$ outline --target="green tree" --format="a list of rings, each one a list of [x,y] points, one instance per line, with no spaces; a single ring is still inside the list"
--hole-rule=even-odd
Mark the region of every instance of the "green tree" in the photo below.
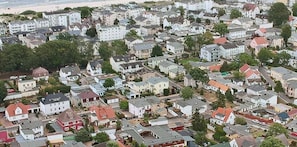
[[[114,80],[111,78],[107,78],[104,83],[103,85],[105,88],[109,88],[114,86],[115,84]]]
[[[196,23],[201,23],[201,19],[197,17],[196,19]]]
[[[218,90],[216,93],[217,101],[213,102],[211,105],[213,110],[217,109],[219,107],[225,107],[226,106],[225,103],[226,99],[225,95],[224,95]]]
[[[89,28],[86,32],[86,35],[92,38],[94,38],[97,34],[96,28],[94,27]]]
[[[267,136],[276,136],[282,134],[286,134],[284,135],[288,136],[288,130],[285,128],[284,127],[282,124],[276,123],[272,123],[274,124],[270,125],[269,130],[268,128]]]
[[[224,61],[220,69],[220,72],[224,72],[231,71],[230,67],[226,61]]]
[[[220,36],[224,36],[225,34],[229,32],[226,24],[224,23],[218,23],[214,25],[214,31],[220,34]]]
[[[195,45],[195,43],[194,39],[190,36],[187,35],[185,41],[186,46],[188,50],[192,50]]]
[[[201,146],[205,146],[203,145],[208,142],[206,137],[204,136],[207,135],[203,132],[197,132],[195,136],[194,135],[195,143]]]
[[[94,9],[86,6],[82,7],[78,7],[73,9],[77,10],[81,12],[81,18],[86,18],[90,17],[93,10]]]
[[[268,49],[268,48],[264,48],[260,50],[257,57],[261,63],[268,63],[269,60],[273,59],[274,55],[271,50]]]
[[[273,22],[274,26],[278,27],[287,22],[289,18],[290,12],[287,8],[284,3],[278,2],[276,3],[274,3],[270,8],[268,12],[268,18],[269,22]]]
[[[261,144],[260,147],[285,147],[280,140],[272,136],[268,136]]]
[[[242,13],[238,10],[236,9],[232,9],[231,11],[230,18],[233,19],[240,17],[242,17]]]
[[[209,78],[207,74],[204,70],[202,70],[199,68],[193,68],[195,69],[191,69],[189,73],[193,78],[195,80],[197,80],[203,83],[207,83],[209,80]]]
[[[116,143],[118,142],[112,141],[108,141],[107,143],[107,147],[118,147],[120,146]]]
[[[237,80],[243,80],[245,75],[242,73],[238,71],[234,71],[233,74],[233,78]]]
[[[195,19],[193,15],[189,15],[191,16],[187,16],[189,17],[187,18],[191,23],[195,21]]]
[[[221,7],[218,11],[218,17],[220,17],[226,14],[225,10],[222,8]]]
[[[162,56],[163,56],[162,48],[158,45],[155,45],[152,50],[151,57]]]
[[[245,119],[240,117],[236,117],[235,120],[235,124],[246,125],[247,123]]]
[[[210,23],[211,23],[209,19],[206,19],[205,22],[206,25],[210,25]]]
[[[292,8],[293,16],[297,16],[297,3],[294,3],[293,7]]]
[[[7,95],[7,90],[5,86],[5,82],[1,80],[0,81],[0,101],[2,104],[4,99]]]
[[[214,40],[213,37],[212,33],[210,31],[207,31],[201,35],[200,33],[197,37],[197,48],[199,51],[202,47],[202,46],[206,44],[206,45],[211,44],[212,44]]]
[[[126,35],[125,37],[128,38],[141,39],[142,39],[137,33],[135,30],[130,30]]]
[[[163,89],[163,94],[164,96],[168,96],[170,94],[170,90],[167,88],[165,89]]]
[[[183,7],[181,5],[178,9],[180,13],[181,16],[183,17],[185,15],[185,11]]]
[[[115,73],[115,72],[112,68],[111,63],[110,65],[109,61],[104,61],[102,65],[102,72],[106,74],[108,74]]]
[[[250,55],[246,53],[242,53],[240,54],[239,54],[238,58],[240,66],[245,65],[243,64],[248,64],[252,66],[253,66],[257,65],[257,61]]]
[[[223,129],[223,126],[216,125],[215,129],[215,133],[213,135],[214,140],[215,140],[221,143],[222,142],[227,142],[229,139],[225,136],[226,134]]]
[[[80,142],[84,142],[82,143],[87,142],[92,140],[92,138],[90,134],[86,129],[82,128],[83,129],[80,129],[77,133],[75,137],[75,141]]]
[[[122,124],[120,120],[117,120],[116,123],[116,130],[120,130],[122,126]]]
[[[110,49],[115,52],[116,55],[123,55],[127,54],[128,50],[128,46],[126,45],[124,41],[120,40],[116,40],[112,42]]]
[[[116,18],[114,21],[114,25],[118,25],[119,24],[119,20]]]
[[[193,115],[192,120],[192,129],[199,132],[204,132],[204,134],[207,130],[207,122],[202,115],[201,116],[197,110]]]
[[[274,57],[274,60],[278,60],[278,63],[282,65],[288,65],[289,60],[291,57],[291,55],[284,51],[281,52],[275,56],[279,59],[275,59]]]
[[[101,133],[97,133],[95,137],[94,136],[94,140],[98,143],[101,143],[109,141],[109,137],[108,134],[107,134],[104,132],[99,132]]]
[[[72,41],[70,42],[75,41],[77,40],[77,37],[75,36],[73,36],[67,32],[62,32],[64,33],[59,33],[59,34],[56,38],[59,40]]]
[[[136,23],[136,21],[131,17],[130,16],[129,23],[131,25],[135,25]]]
[[[124,110],[128,110],[129,108],[129,104],[127,100],[121,100],[119,104],[120,108],[120,109]]]
[[[230,89],[228,89],[225,94],[226,99],[230,102],[233,102],[235,99],[235,97],[232,93]]]
[[[185,99],[184,100],[192,98],[194,93],[192,88],[190,87],[184,87],[181,91],[181,97]]]
[[[112,51],[110,50],[109,49],[108,43],[106,42],[101,42],[99,48],[98,53],[99,51],[100,56],[104,61],[108,61],[109,59],[112,55]]]
[[[288,46],[287,43],[288,45],[288,40],[291,36],[292,31],[291,30],[291,26],[289,24],[285,24],[282,26],[282,30],[281,35],[283,37],[286,47]]]
[[[284,90],[280,81],[276,81],[276,86],[274,87],[274,91],[278,93],[280,92],[284,92]]]

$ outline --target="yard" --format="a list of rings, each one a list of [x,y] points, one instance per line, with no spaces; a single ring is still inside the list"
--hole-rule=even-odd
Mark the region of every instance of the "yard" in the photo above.
[[[199,61],[199,58],[195,57],[188,57],[190,58],[180,59],[179,62],[180,63],[183,65],[187,64],[188,63],[190,62],[188,61],[194,61],[195,62]]]

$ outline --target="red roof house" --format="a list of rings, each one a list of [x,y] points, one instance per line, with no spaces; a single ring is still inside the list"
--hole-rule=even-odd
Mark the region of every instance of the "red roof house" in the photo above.
[[[91,106],[93,107],[89,107],[91,108],[89,109],[92,114],[91,117],[91,122],[95,122],[95,124],[100,125],[107,125],[105,126],[113,125],[116,121],[115,122],[116,118],[115,112],[111,106]]]
[[[30,108],[30,106],[28,105],[24,105],[24,104],[19,102],[19,103],[10,104],[6,109],[5,112],[5,117],[10,121],[17,121],[25,119],[28,119],[28,111]]]
[[[8,133],[5,129],[4,131],[0,131],[0,144],[1,142],[4,143],[9,143],[13,141],[14,139],[9,137]]]
[[[219,107],[217,110],[212,113],[211,123],[217,124],[221,125],[226,123],[233,124],[234,124],[235,116],[233,112],[232,108],[223,108]]]
[[[248,83],[246,84],[250,84],[256,82],[261,82],[261,76],[259,71],[255,68],[251,68],[248,64],[244,64],[239,70],[240,72],[244,74],[246,82]]]
[[[90,90],[86,91],[84,91],[79,94],[78,96],[80,99],[80,101],[83,107],[96,106],[100,104],[100,98],[97,94]]]
[[[225,44],[227,41],[226,37],[222,37],[214,39],[214,44]]]
[[[37,80],[38,81],[42,79],[47,80],[48,80],[49,76],[49,71],[42,67],[37,67],[39,68],[33,69],[32,73],[33,79]]]
[[[242,73],[243,73],[247,72],[250,68],[251,67],[247,64],[245,64],[238,70]]]
[[[243,7],[244,10],[247,11],[252,11],[257,7],[256,4],[246,3]]]
[[[65,131],[69,131],[70,129],[79,130],[82,128],[83,128],[83,121],[81,117],[75,112],[71,109],[67,109],[67,110],[61,113],[57,118],[57,124]]]

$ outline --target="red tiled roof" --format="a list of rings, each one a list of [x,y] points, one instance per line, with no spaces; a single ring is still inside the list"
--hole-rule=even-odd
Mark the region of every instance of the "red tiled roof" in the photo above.
[[[210,80],[208,83],[209,85],[217,88],[221,90],[226,92],[229,88],[229,87],[218,82],[213,80]]]
[[[89,108],[91,112],[95,112],[97,116],[98,120],[112,119],[116,118],[115,112],[111,106],[104,106],[96,107],[98,106],[93,106]]]
[[[37,67],[39,68],[34,69],[32,73],[33,78],[34,77],[38,77],[47,76],[49,75],[48,69],[47,71],[46,69],[42,67]]]
[[[13,140],[13,139],[8,136],[8,132],[5,130],[6,131],[1,131],[0,134],[0,142],[7,142],[5,143],[10,142]]]
[[[97,97],[99,97],[97,94],[90,90],[86,91],[81,92],[78,96],[80,97],[78,98],[85,99]]]
[[[75,112],[71,109],[67,109],[67,110],[58,115],[57,119],[61,122],[65,122],[74,121],[76,121],[74,120],[78,121],[83,119]]]
[[[18,107],[19,108],[22,110],[22,114],[20,115],[24,114],[28,114],[28,110],[30,107],[30,105],[23,105],[25,104],[18,102],[20,103],[11,104],[6,108],[6,112],[7,111],[9,116],[12,117],[12,116],[16,116],[15,111]]]
[[[223,108],[219,107],[217,110],[212,113],[212,118],[216,118],[214,117],[218,114],[223,114],[224,116],[224,120],[222,121],[226,122],[230,115],[233,111],[232,108]]]
[[[259,30],[263,33],[266,33],[268,31],[264,28],[260,28]]]
[[[248,11],[253,10],[257,7],[256,6],[255,4],[248,3],[244,5],[243,8],[243,9]]]
[[[209,67],[209,71],[212,71],[210,72],[215,71],[220,71],[221,65],[213,65]]]
[[[288,115],[291,117],[293,117],[297,115],[297,109],[292,109],[292,110],[288,112]]]
[[[245,74],[246,79],[247,78],[254,74],[259,75],[259,72],[255,70],[249,69],[251,70],[248,70]]]
[[[264,44],[268,44],[268,42],[265,37],[255,37],[254,39],[258,46],[259,45]]]
[[[227,41],[226,37],[219,37],[221,38],[214,39],[214,43],[217,44],[225,44]]]
[[[244,64],[239,70],[240,72],[244,73],[251,67],[247,64]]]

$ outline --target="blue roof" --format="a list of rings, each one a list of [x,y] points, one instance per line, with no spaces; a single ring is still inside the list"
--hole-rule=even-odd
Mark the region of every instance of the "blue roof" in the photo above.
[[[278,116],[281,121],[286,121],[289,117],[290,116],[286,113],[288,112],[281,112],[283,113],[279,113]]]

